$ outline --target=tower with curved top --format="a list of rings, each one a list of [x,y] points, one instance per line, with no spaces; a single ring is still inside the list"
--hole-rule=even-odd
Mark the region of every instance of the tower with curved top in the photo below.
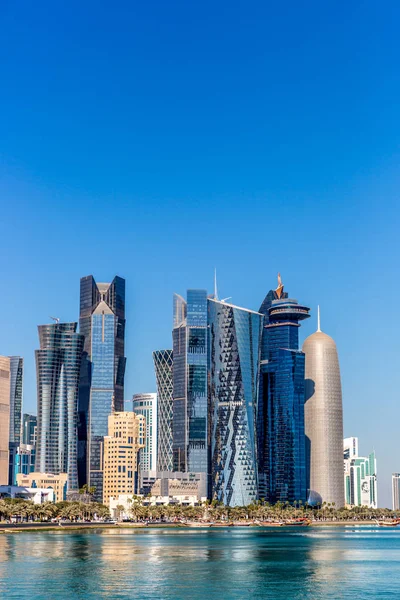
[[[304,375],[304,354],[299,348],[299,332],[300,322],[309,317],[309,308],[288,297],[278,274],[278,287],[267,294],[259,310],[264,316],[261,356],[258,408],[257,414],[258,446],[259,495],[270,503],[306,501],[306,480],[304,418],[304,400],[305,396]]]
[[[306,339],[303,345],[303,351],[305,355],[305,370],[306,384],[305,407],[306,460],[307,470],[307,487],[321,496],[323,502],[332,503],[338,508],[344,506],[343,447],[343,421],[341,384],[339,363],[336,345],[333,339],[321,331],[318,317],[318,330]]]

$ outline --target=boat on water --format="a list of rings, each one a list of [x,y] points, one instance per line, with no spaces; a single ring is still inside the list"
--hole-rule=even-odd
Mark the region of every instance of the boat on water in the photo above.
[[[376,522],[379,526],[384,527],[395,527],[399,525],[400,525],[400,519],[391,519],[389,520],[384,520],[380,521],[376,520]]]
[[[285,521],[284,524],[290,526],[309,526],[311,522],[309,519],[305,518],[299,518],[297,519],[293,519]]]
[[[274,521],[259,521],[256,523],[258,526],[265,527],[281,527],[285,524],[283,522],[279,521],[280,522]]]
[[[204,522],[192,521],[188,522],[188,521],[182,524],[189,527],[204,528],[208,528],[213,526],[215,524],[211,522]]]

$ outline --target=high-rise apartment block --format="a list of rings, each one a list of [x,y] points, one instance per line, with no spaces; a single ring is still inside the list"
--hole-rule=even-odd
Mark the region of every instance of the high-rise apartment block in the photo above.
[[[400,473],[393,473],[392,476],[392,498],[393,510],[398,511],[400,510]]]
[[[256,431],[258,378],[263,315],[213,298],[209,298],[208,317],[210,344],[210,403],[211,463],[211,493],[213,498],[229,506],[246,505],[257,500],[258,494]]]
[[[173,471],[188,472],[207,472],[209,466],[208,443],[208,381],[207,377],[208,351],[207,291],[199,289],[189,289],[187,293],[187,301],[177,294],[174,295],[173,357]]]
[[[77,333],[77,323],[56,323],[38,326],[40,349],[35,351],[37,376],[37,405],[38,409],[35,471],[41,473],[50,473],[55,475],[65,472],[68,476],[69,491],[78,490],[77,453],[77,422],[79,375],[83,346],[83,336]]]
[[[333,339],[321,331],[318,310],[318,326],[317,331],[306,339],[303,345],[303,349],[306,358],[305,363],[306,392],[305,401],[305,423],[307,478],[307,487],[321,496],[323,502],[332,504],[338,508],[343,507],[345,502],[343,476],[343,421],[341,384],[339,363],[336,345]]]
[[[10,358],[8,357],[0,356],[0,485],[8,485],[9,481],[9,446],[10,424],[10,384],[11,373]]]
[[[145,428],[144,447],[140,452],[140,471],[156,471],[157,467],[157,394],[153,393],[143,393],[133,395],[133,412],[138,415],[142,415],[145,419]]]
[[[153,357],[157,387],[157,471],[173,471],[173,351],[172,350],[161,350],[153,352]]]
[[[117,497],[121,494],[135,494],[138,490],[138,454],[140,449],[144,448],[145,428],[145,418],[141,415],[126,411],[127,412],[115,412],[108,416],[108,436],[104,436],[104,470],[103,495],[102,500],[104,504],[108,504],[110,497]]]
[[[259,310],[264,316],[264,323],[261,352],[258,410],[258,437],[259,495],[271,503],[301,501],[306,501],[306,466],[304,420],[305,380],[305,355],[299,348],[299,322],[309,317],[309,308],[288,297],[278,275],[278,287],[267,294]]]
[[[377,508],[377,465],[374,451],[367,457],[354,455],[354,449],[358,447],[358,438],[346,438],[344,441],[344,476],[345,504],[348,506],[365,506],[369,508]]]
[[[118,412],[123,411],[124,403],[124,380],[126,359],[124,355],[125,333],[125,280],[116,276],[111,283],[96,283],[92,275],[81,279],[80,290],[80,311],[79,328],[84,337],[84,349],[82,363],[79,396],[79,478],[80,486],[86,483],[96,488],[95,496],[99,501],[103,496],[103,441],[108,431],[108,417],[114,409]]]

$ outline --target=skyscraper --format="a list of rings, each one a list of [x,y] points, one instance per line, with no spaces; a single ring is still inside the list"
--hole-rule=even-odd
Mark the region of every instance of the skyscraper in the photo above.
[[[374,451],[367,457],[356,456],[351,454],[347,459],[346,443],[345,439],[343,457],[344,455],[344,486],[345,504],[348,506],[366,506],[370,508],[377,508],[377,465]],[[357,440],[358,445],[358,438],[351,438]]]
[[[10,359],[10,422],[9,445],[9,485],[15,485],[15,477],[18,448],[20,444],[21,440],[22,401],[23,373],[23,358],[13,355]]]
[[[258,499],[256,422],[258,378],[263,316],[256,312],[248,310],[211,298],[208,301],[208,317],[210,341],[210,417],[211,447],[211,496],[229,506],[246,505]]]
[[[108,435],[104,437],[104,481],[102,502],[107,505],[111,496],[115,498],[122,494],[135,494],[138,490],[138,452],[144,447],[145,425],[145,418],[133,412],[125,411],[121,412],[114,412],[108,416]]]
[[[152,393],[133,394],[133,412],[138,415],[142,415],[145,419],[144,448],[141,449],[140,454],[140,471],[156,471],[157,467],[157,394]]]
[[[304,417],[305,380],[305,357],[303,352],[299,350],[299,322],[309,317],[309,308],[301,305],[295,300],[289,298],[278,274],[278,287],[274,290],[269,291],[262,304],[259,312],[264,315],[264,324],[262,340],[258,411],[258,449],[259,471],[259,495],[272,503],[302,501],[306,501],[306,475],[305,452]]]
[[[124,355],[125,331],[125,280],[116,276],[111,283],[96,283],[93,276],[82,277],[80,284],[80,333],[84,335],[84,351],[82,360],[79,399],[79,485],[86,483],[96,488],[95,497],[101,501],[103,494],[103,439],[108,430],[108,417],[112,411],[124,411],[124,380],[126,359]]]
[[[8,485],[9,477],[9,445],[10,423],[10,372],[11,370],[9,357],[0,356],[0,485]]]
[[[23,416],[22,439],[23,444],[34,445],[36,444],[37,430],[37,416],[31,415],[25,413]]]
[[[398,511],[400,510],[400,473],[393,473],[392,476],[392,496],[393,510]]]
[[[12,356],[10,359],[10,443],[15,443],[19,444],[21,440],[22,399],[23,375],[23,358],[16,356]]]
[[[157,471],[173,471],[173,466],[173,385],[172,373],[173,365],[173,350],[160,350],[153,352],[153,356],[157,387]]]
[[[208,394],[207,366],[208,362],[207,291],[198,289],[189,289],[187,293],[187,301],[175,293],[174,298],[173,357],[173,467],[174,471],[208,472],[208,432],[207,428]]]
[[[57,475],[61,473],[68,473],[68,491],[78,490],[77,456],[77,422],[79,375],[84,340],[82,335],[77,333],[77,323],[57,323],[38,326],[40,349],[35,351],[37,378],[37,399],[38,413],[35,470],[40,473],[51,473]]]
[[[342,398],[339,361],[335,342],[332,338],[321,331],[318,313],[318,330],[306,339],[303,345],[303,350],[306,357],[305,366],[306,388],[305,411],[305,426],[307,457],[307,487],[321,495],[323,502],[333,503],[337,508],[341,508],[344,504],[343,461],[343,427]]]

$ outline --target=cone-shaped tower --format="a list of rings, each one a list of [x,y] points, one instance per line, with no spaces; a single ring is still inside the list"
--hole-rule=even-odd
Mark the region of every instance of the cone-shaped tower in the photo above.
[[[305,420],[307,479],[307,485],[309,489],[321,495],[322,501],[335,504],[336,509],[344,506],[343,446],[343,420],[341,384],[339,363],[336,345],[333,339],[320,330],[320,323],[318,318],[318,330],[304,341],[306,389],[305,402]]]

